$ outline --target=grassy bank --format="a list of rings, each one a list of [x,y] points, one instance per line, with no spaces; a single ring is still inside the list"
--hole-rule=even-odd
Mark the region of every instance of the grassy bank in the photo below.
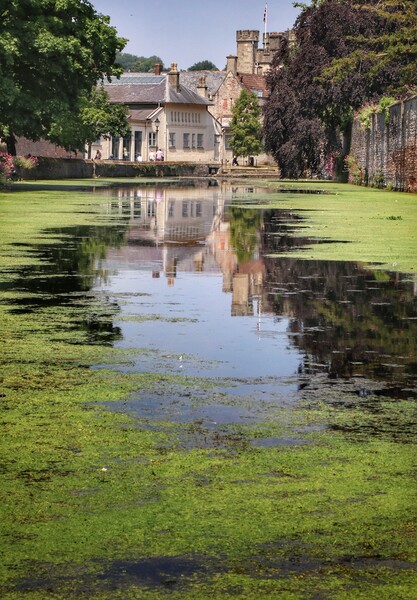
[[[90,289],[103,274],[94,265],[110,246],[122,244],[125,220],[108,215],[99,196],[53,189],[0,195],[1,379],[0,499],[1,597],[7,600],[61,598],[108,599],[177,598],[193,600],[215,598],[273,598],[300,600],[309,598],[413,600],[417,586],[417,552],[415,402],[412,398],[396,403],[369,395],[364,404],[353,389],[333,386],[325,392],[304,389],[295,407],[271,405],[266,419],[256,425],[236,424],[205,428],[198,423],[151,422],[104,408],[104,403],[126,400],[131,394],[191,397],[195,405],[207,403],[217,394],[226,405],[237,400],[223,391],[221,383],[170,375],[122,373],[111,366],[130,362],[131,352],[112,348],[117,335],[118,306]],[[354,189],[327,197],[295,195],[273,200],[296,210],[309,210],[311,232],[319,236],[325,225],[343,232],[343,209]],[[362,248],[349,255],[355,244],[313,245],[314,252],[339,252],[339,258],[365,261]],[[386,226],[408,223],[412,210],[404,195],[398,195],[399,208],[378,214],[402,216],[402,220],[376,219]],[[412,239],[396,250],[397,264],[411,269]],[[382,244],[369,238],[372,251],[382,262]],[[286,441],[270,447],[253,443],[272,439]],[[58,284],[65,278],[73,279],[69,290]],[[253,398],[242,396],[242,409]]]

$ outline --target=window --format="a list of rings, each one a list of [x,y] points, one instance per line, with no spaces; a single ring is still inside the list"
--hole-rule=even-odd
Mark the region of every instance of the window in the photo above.
[[[136,160],[138,156],[141,155],[142,151],[142,132],[140,131],[135,131],[134,134],[134,157]]]
[[[184,218],[188,217],[188,206],[189,208],[188,202],[184,201],[182,203],[182,217]]]
[[[129,161],[131,160],[131,136],[127,136],[123,137],[123,159]]]
[[[193,149],[197,146],[195,146],[196,137],[195,133],[192,133],[192,147]]]
[[[169,147],[171,148],[175,148],[176,146],[176,136],[175,132],[170,132],[169,135]]]
[[[199,200],[197,203],[196,201],[196,207],[195,216],[197,217],[201,217],[202,215],[202,204]]]
[[[111,154],[111,157],[115,159],[119,158],[119,142],[120,138],[117,136],[113,136],[115,137],[112,137]]]
[[[155,147],[156,145],[156,132],[149,132],[148,136],[148,144],[151,148],[152,146]]]
[[[198,148],[202,148],[204,147],[203,140],[203,134],[197,134],[197,146]]]
[[[183,136],[183,148],[190,148],[190,138],[189,140],[190,134],[188,133],[184,133]]]

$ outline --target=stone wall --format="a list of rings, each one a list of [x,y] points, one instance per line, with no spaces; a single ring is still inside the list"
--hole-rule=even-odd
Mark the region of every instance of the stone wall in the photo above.
[[[417,96],[402,102],[395,103],[391,106],[386,114],[376,113],[372,115],[369,128],[364,128],[356,118],[354,122],[350,155],[356,164],[358,177],[356,182],[382,187],[386,186],[395,189],[405,191],[417,191]]]
[[[98,177],[111,178],[160,177],[176,177],[180,176],[193,177],[205,177],[216,173],[220,165],[185,163],[138,163],[118,161],[98,161],[79,159],[57,159],[40,157],[38,166],[32,170],[17,169],[17,176],[22,179],[29,180],[72,179],[78,179]]]

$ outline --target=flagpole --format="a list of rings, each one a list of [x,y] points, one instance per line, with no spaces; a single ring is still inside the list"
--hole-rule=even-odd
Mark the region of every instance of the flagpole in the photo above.
[[[263,44],[265,48],[266,43],[267,25],[267,3],[265,4],[264,15],[264,35]]]

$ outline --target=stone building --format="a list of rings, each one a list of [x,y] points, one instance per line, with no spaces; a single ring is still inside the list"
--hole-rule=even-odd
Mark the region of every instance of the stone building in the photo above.
[[[254,93],[257,97],[261,107],[265,104],[268,94],[266,79],[266,73],[270,68],[274,54],[278,50],[283,38],[293,41],[293,33],[289,31],[282,33],[267,33],[263,35],[263,47],[259,49],[259,41],[260,33],[256,30],[241,30],[236,32],[237,53],[228,57],[225,71],[184,71],[180,73],[180,81],[186,86],[211,101],[209,110],[220,124],[222,133],[220,159],[222,163],[230,163],[233,157],[229,142],[231,138],[229,124],[232,117],[232,109],[241,92],[245,88]],[[257,164],[269,164],[273,162],[271,158],[264,154],[255,158]]]
[[[231,137],[229,126],[233,107],[244,87],[255,93],[261,106],[265,103],[267,96],[266,74],[270,67],[274,55],[283,39],[293,40],[293,33],[289,31],[282,33],[273,32],[263,34],[262,47],[259,47],[260,33],[256,30],[238,30],[236,34],[236,54],[227,56],[227,67],[221,71],[179,71],[174,63],[169,73],[162,73],[158,64],[154,74],[144,73],[124,73],[122,77],[105,86],[111,102],[119,102],[128,106],[132,134],[125,138],[100,139],[88,150],[85,155],[95,157],[96,150],[100,150],[103,160],[108,158],[134,160],[140,155],[145,162],[150,154],[159,148],[163,150],[165,160],[174,162],[229,163],[233,160],[229,142]],[[18,154],[30,153],[36,156],[64,157],[71,155],[63,149],[44,141],[37,143],[18,139]],[[272,159],[264,154],[255,158],[257,164],[272,163]]]
[[[103,159],[107,158],[135,161],[140,156],[143,161],[148,161],[161,148],[165,161],[205,163],[220,161],[220,146],[221,128],[208,109],[211,103],[209,99],[188,88],[180,79],[180,74],[174,62],[169,73],[161,73],[158,64],[154,74],[127,73],[104,86],[111,103],[122,103],[129,108],[130,135],[124,138],[113,137],[109,139],[103,138],[92,147],[92,157],[98,148]]]
[[[263,34],[263,46],[259,48],[259,39],[260,35],[258,30],[241,30],[236,32],[237,51],[237,55],[229,55],[227,58],[227,70],[248,75],[266,75],[271,65],[274,54],[278,50],[283,39],[287,39],[290,43],[294,41],[294,33],[290,30],[283,32],[272,32]]]

